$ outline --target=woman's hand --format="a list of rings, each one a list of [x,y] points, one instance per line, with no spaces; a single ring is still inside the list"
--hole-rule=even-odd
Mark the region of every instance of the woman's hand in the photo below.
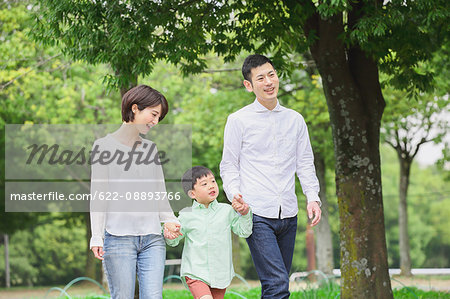
[[[169,223],[164,223],[164,237],[168,239],[174,239],[183,234],[180,231],[180,224],[176,223],[168,222]]]
[[[105,252],[103,251],[103,247],[97,246],[92,247],[91,249],[93,252],[95,256],[95,258],[99,259],[100,260],[104,260],[103,256]]]

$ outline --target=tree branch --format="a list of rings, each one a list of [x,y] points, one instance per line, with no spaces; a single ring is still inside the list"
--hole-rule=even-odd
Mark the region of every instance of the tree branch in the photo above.
[[[396,150],[396,146],[389,140],[387,139],[383,140],[394,149]]]
[[[424,137],[425,138],[422,138],[420,142],[417,144],[414,152],[411,156],[412,160],[415,157],[419,150],[420,146],[428,142],[432,141],[432,139],[428,139]]]
[[[62,55],[62,53],[60,53],[50,57],[49,58],[38,63],[29,70],[12,79],[4,84],[0,86],[0,90],[2,90],[13,83],[17,80],[25,76],[34,70],[52,60]]]

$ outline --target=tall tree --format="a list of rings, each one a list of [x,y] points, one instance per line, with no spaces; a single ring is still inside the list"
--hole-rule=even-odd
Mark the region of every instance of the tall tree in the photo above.
[[[308,46],[321,76],[331,121],[336,163],[336,187],[340,212],[341,262],[342,276],[341,290],[342,298],[392,298],[387,262],[379,154],[380,124],[385,104],[381,91],[378,74],[379,68],[391,75],[392,82],[413,92],[430,87],[431,73],[418,74],[414,66],[420,61],[427,60],[440,45],[448,42],[448,6],[446,0],[400,0],[320,1],[312,0],[290,1],[205,1],[179,0],[150,2],[137,0],[121,1],[95,1],[90,2],[43,0],[35,32],[41,40],[60,43],[65,52],[78,59],[84,59],[91,63],[109,62],[117,76],[114,80],[122,88],[138,74],[147,74],[156,60],[161,59],[180,65],[184,72],[199,72],[205,65],[202,55],[212,50],[231,60],[243,50],[273,53],[275,65],[290,61],[289,52],[293,51],[303,53]]]
[[[401,275],[411,276],[411,264],[408,225],[407,197],[410,180],[411,168],[413,161],[420,149],[422,145],[428,142],[441,142],[443,137],[446,135],[450,128],[446,118],[450,112],[449,109],[450,105],[446,97],[442,97],[434,94],[424,94],[418,95],[417,99],[406,102],[401,100],[406,97],[405,92],[397,91],[390,89],[385,89],[384,94],[388,104],[383,118],[382,131],[382,139],[396,151],[400,168],[398,217],[399,229],[400,263]]]

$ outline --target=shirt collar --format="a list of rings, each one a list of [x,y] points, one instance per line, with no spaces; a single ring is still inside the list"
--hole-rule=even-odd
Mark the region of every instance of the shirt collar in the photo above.
[[[195,199],[192,206],[193,209],[206,209],[205,205],[201,204],[199,204]],[[218,205],[217,199],[216,199],[210,203],[208,207],[208,209],[211,208],[212,210],[216,210]]]
[[[253,103],[254,110],[257,112],[266,112],[270,111],[279,112],[285,109],[284,107],[280,105],[279,101],[277,99],[277,103],[274,109],[272,110],[270,110],[265,107],[256,99],[255,100]]]

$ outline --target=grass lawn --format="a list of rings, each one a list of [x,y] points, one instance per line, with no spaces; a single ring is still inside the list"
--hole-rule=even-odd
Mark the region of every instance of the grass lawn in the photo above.
[[[393,286],[394,298],[429,299],[437,298],[441,299],[450,299],[449,284],[448,279],[436,279],[416,277],[414,279],[408,278],[408,280],[398,277],[392,281],[404,282]],[[325,284],[318,288],[316,284],[303,283],[291,284],[291,294],[290,298],[313,299],[324,299],[328,298],[333,299],[340,298],[340,291],[338,282],[330,282],[330,284]],[[56,298],[61,294],[57,289],[48,294],[50,287],[15,287],[10,289],[0,288],[0,299],[40,299],[44,298],[51,299]],[[68,291],[69,297],[60,297],[58,298],[83,299],[105,299],[110,298],[109,295],[98,295],[103,292],[98,286],[85,282],[72,286]],[[225,299],[235,299],[248,298],[246,299],[260,298],[260,287],[254,282],[250,282],[248,289],[244,284],[232,285],[227,291],[225,295]],[[179,283],[164,284],[163,299],[176,299],[193,298],[191,294]],[[429,291],[432,289],[439,289],[447,291]]]
[[[295,299],[329,299],[339,298],[339,286],[335,285],[332,285],[324,288],[293,292],[292,291],[290,298]],[[450,298],[450,293],[429,291],[425,291],[414,288],[403,288],[394,290],[394,298],[415,299],[431,299],[436,298],[443,299]],[[231,289],[226,292],[225,299],[239,299],[243,298],[252,299],[260,299],[260,287],[248,290],[235,290]],[[163,290],[163,299],[190,299],[194,297],[186,290]],[[95,299],[102,298],[94,296],[92,297],[80,297],[76,299]]]

